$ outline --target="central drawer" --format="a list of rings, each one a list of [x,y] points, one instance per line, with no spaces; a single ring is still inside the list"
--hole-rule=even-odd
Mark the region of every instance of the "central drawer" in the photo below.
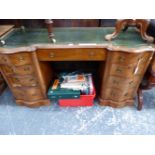
[[[37,52],[38,59],[41,61],[72,61],[72,60],[76,61],[87,60],[85,61],[96,60],[102,60],[102,61],[106,59],[106,53],[105,49],[97,48],[69,48],[67,49],[39,49]]]

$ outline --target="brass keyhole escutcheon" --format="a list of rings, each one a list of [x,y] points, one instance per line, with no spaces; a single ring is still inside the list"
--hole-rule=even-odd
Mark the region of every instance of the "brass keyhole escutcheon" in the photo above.
[[[54,53],[50,52],[52,53],[49,54],[50,58],[54,58],[55,54],[54,56]]]
[[[34,87],[38,85],[35,83],[31,85],[34,86]]]

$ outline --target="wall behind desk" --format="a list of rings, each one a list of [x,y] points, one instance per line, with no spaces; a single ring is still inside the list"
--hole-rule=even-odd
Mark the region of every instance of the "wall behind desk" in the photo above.
[[[54,27],[99,27],[103,26],[101,27],[108,26],[113,26],[115,25],[115,21],[117,21],[114,19],[55,19],[53,20],[54,24],[53,23]],[[14,26],[19,27],[23,25],[26,27],[31,28],[41,28],[46,27],[46,25],[44,21],[44,19],[0,19],[0,25],[11,24],[16,25]]]

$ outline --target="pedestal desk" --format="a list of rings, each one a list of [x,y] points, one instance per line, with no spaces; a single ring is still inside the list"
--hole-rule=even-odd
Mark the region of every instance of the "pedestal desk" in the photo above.
[[[47,91],[50,85],[51,79],[55,72],[52,67],[50,62],[55,61],[79,61],[85,61],[86,63],[89,61],[97,61],[101,63],[104,61],[106,65],[101,65],[100,70],[101,80],[99,94],[99,101],[100,105],[108,105],[114,107],[122,107],[128,105],[133,105],[134,99],[143,76],[147,69],[149,64],[153,57],[154,51],[153,45],[143,41],[138,32],[131,28],[127,31],[123,33],[123,31],[114,41],[106,41],[103,37],[107,34],[111,34],[114,30],[114,28],[95,28],[53,28],[53,31],[56,42],[55,43],[51,43],[48,38],[48,33],[46,29],[15,29],[3,38],[2,44],[0,48],[0,70],[15,98],[17,104],[32,107],[51,104],[47,97]]]

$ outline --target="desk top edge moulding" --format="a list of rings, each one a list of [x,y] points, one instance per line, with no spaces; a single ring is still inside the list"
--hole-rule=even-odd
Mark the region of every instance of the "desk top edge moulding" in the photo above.
[[[47,26],[48,29],[41,29],[15,28],[9,33],[0,39],[5,43],[0,45],[0,70],[3,76],[14,96],[17,104],[31,107],[35,107],[43,105],[50,105],[50,101],[47,97],[47,91],[52,78],[53,78],[54,72],[50,62],[55,61],[96,61],[101,62],[105,61],[105,65],[99,71],[101,74],[101,86],[99,98],[100,100],[100,105],[106,105],[114,107],[122,107],[128,105],[133,105],[134,98],[144,74],[147,69],[149,64],[152,59],[155,49],[154,45],[152,43],[144,41],[139,34],[133,27],[129,28],[125,33],[120,33],[120,35],[113,40],[107,42],[104,38],[106,34],[111,34],[116,28],[108,27],[79,27],[53,28],[53,21],[49,20],[46,20]]]
[[[5,36],[0,40],[4,43],[0,45],[0,53],[2,53],[9,54],[23,51],[27,51],[29,52],[44,48],[48,49],[53,48],[51,49],[64,48],[104,48],[112,51],[116,51],[120,50],[121,51],[134,53],[148,51],[154,51],[154,45],[150,42],[146,43],[140,38],[139,33],[134,33],[134,29],[133,28],[127,32],[123,34],[123,32],[120,36],[122,37],[117,39],[118,33],[116,36],[115,34],[115,39],[113,42],[112,40],[113,36],[110,40],[112,41],[105,41],[104,36],[110,36],[106,34],[114,32],[114,28],[105,28],[101,27],[95,28],[62,28],[53,28],[53,21],[51,20],[45,20],[45,21],[47,25],[47,31],[46,33],[46,29],[33,29],[33,31],[29,29],[25,28],[26,29],[20,28],[16,28],[12,31],[10,33],[8,36]],[[38,33],[40,33],[40,38],[39,35],[33,37],[35,38],[29,38],[38,32]],[[132,41],[134,37],[138,37],[138,38],[135,43]],[[12,40],[18,39],[19,43],[18,41],[18,43]],[[9,35],[14,39],[9,39]],[[20,41],[18,38],[20,35],[21,39]],[[79,36],[78,40],[74,39]],[[148,36],[147,38],[153,38],[149,36]],[[117,25],[120,21],[115,24]],[[125,23],[123,22],[121,20],[121,23]],[[47,32],[48,38],[46,35]],[[27,38],[24,36],[28,36]],[[68,39],[68,41],[66,40],[64,39]],[[129,34],[131,33],[132,35]],[[87,36],[89,37],[84,37]]]

